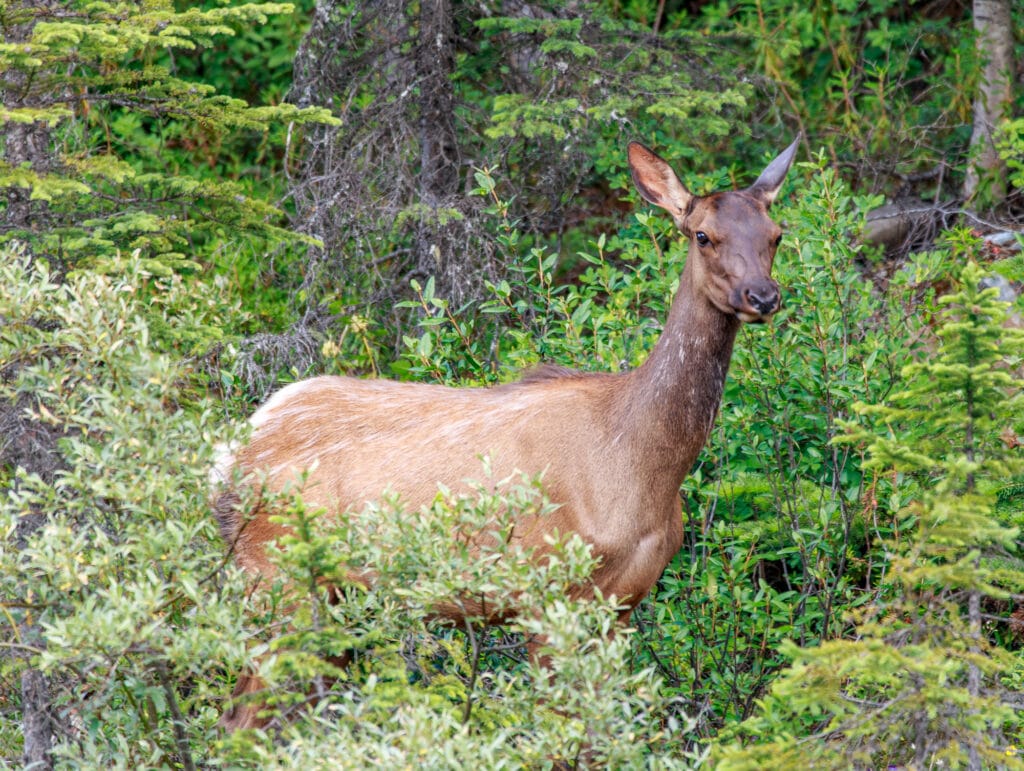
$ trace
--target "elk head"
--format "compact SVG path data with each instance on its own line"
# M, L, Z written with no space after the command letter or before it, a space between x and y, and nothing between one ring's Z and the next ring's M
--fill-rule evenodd
M697 196L689 192L666 161L640 143L631 142L628 147L629 164L634 183L645 200L666 210L673 218L680 231L690 239L687 266L691 280L712 306L722 313L747 322L763 322L780 308L780 286L770 277L774 257L781 238L781 229L769 218L768 209L779 191L796 152L799 138L768 165L756 181L747 189Z

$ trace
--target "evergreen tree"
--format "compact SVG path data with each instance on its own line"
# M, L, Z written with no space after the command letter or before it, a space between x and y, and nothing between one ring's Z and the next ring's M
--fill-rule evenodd
M658 33L624 19L601 3L469 3L458 0L419 3L319 0L311 28L296 56L291 100L300 105L332 102L341 124L307 131L307 152L291 186L298 211L297 228L323 242L323 248L310 251L306 276L311 301L332 310L361 306L372 319L398 323L395 300L408 299L410 282L434 280L438 299L449 300L454 308L487 297L486 282L504 279L502 265L512 248L494 235L493 217L484 200L471 195L475 168L499 168L518 190L509 215L534 244L561 240L580 221L578 192L591 187L595 208L616 206L611 188L626 186L623 148L629 139L645 137L678 157L692 157L700 146L730 137L758 79L712 62L718 43L704 34L665 29Z
M217 36L234 34L235 27L265 23L267 16L291 10L283 3L240 3L204 10L193 8L178 12L173 1L136 2L13 0L0 3L0 24L5 38L0 46L0 142L0 187L7 195L0 213L0 242L25 241L36 254L59 258L73 266L85 261L93 267L111 269L131 251L140 251L149 269L161 272L191 266L197 247L211 237L254 232L273 238L287 237L281 213L258 192L254 194L235 182L178 168L172 148L198 136L221 136L238 131L267 132L275 125L329 119L326 112L315 107L300 110L288 104L258 107L218 94L210 86L176 77L170 54L210 45Z
M940 762L949 767L1024 767L1012 746L1019 728L1006 682L1020 667L1013 654L990 639L997 631L991 609L1024 587L1024 566L1014 555L1019 530L994 513L998 491L1024 464L999 438L1001 433L1020 430L1022 383L1016 367L1024 350L1024 331L1003 327L1007 305L995 299L996 289L982 289L982 270L972 261L963 268L959 291L942 298L941 325L934 354L904 369L905 385L882 405L857 405L871 427L848 426L849 434L840 441L868 443L868 469L876 471L879 491L891 480L892 513L912 535L887 544L893 555L886 577L889 599L855 612L853 634L807 649L788 646L795 663L775 684L759 715L742 726L740 735L761 740L748 747L730 746L723 753L721 768L755 768L769 759L814 768L883 768L890 764L923 770Z

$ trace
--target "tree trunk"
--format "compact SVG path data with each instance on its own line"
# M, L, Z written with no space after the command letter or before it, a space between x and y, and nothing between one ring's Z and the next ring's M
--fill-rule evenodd
M456 229L450 226L450 217L444 210L454 208L454 196L458 193L461 161L454 121L455 94L452 77L455 67L452 0L422 0L419 18L419 28L415 58L416 80L419 86L419 144L420 168L418 176L419 202L423 207L415 240L416 265L419 272L437 277L439 294L457 301L462 299L460 260L452 259L458 251Z
M23 743L22 766L33 771L47 771L53 767L51 754L53 730L48 682L43 673L27 663L21 674L21 698ZM3 146L3 161L12 166L28 165L35 173L43 173L53 168L55 161L50 127L44 122L24 123L8 120L0 123L0 140ZM3 191L6 205L0 213L0 233L43 229L47 212L45 202L31 200L31 189L11 185ZM56 6L51 0L25 0L5 8L4 43L23 44L31 39L36 23L50 14ZM38 106L38 97L33 91L31 77L23 70L11 68L0 74L0 102L5 110L11 111ZM33 434L30 421L0 408L0 420L7 428L6 441L0 444L0 455L8 455L12 444L20 444L24 434ZM16 541L27 537L27 530L40 526L42 518L38 513L26 518L17 531ZM18 626L23 639L32 641L36 636L32 627L23 624ZM50 465L48 447L39 455L45 467ZM42 435L50 438L50 433L44 431ZM12 418L17 429L10 425Z
M46 678L39 670L32 668L23 671L21 680L23 740L24 744L22 760L23 767L32 771L40 771L53 768L50 753L52 741L49 695Z
M455 65L452 10L450 0L424 0L421 5L416 67L420 93L420 192L424 202L432 206L445 202L458 188L460 158L454 122L455 93L452 77Z
M0 123L4 160L12 166L27 164L37 173L43 173L52 169L55 161L50 127L43 121L28 123L7 121ZM31 189L10 185L4 192L6 206L0 218L0 232L35 229L44 228L47 209L45 202L31 200ZM12 22L4 30L4 42L8 44L24 43L30 40L37 22L54 13L61 6L53 0L23 0L7 8L6 18ZM39 106L37 95L33 92L31 79L25 70L12 68L0 74L0 101L5 109L11 111Z
M998 204L1005 196L1005 169L994 145L994 133L1007 115L1011 98L1011 84L1013 68L1013 35L1011 23L1010 0L973 0L974 25L978 35L976 43L979 57L984 63L974 102L974 123L970 146L971 158L965 179L963 192L966 200Z

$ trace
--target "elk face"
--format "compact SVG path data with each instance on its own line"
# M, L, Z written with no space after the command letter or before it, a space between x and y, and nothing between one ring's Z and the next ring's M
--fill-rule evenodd
M795 155L798 139L771 162L755 183L745 190L713 194L701 197L690 194L667 162L639 143L630 143L628 150L631 173L637 189L647 201L664 209L672 215L678 228L691 240L688 258L692 279L711 305L723 313L734 316L745 322L763 322L780 308L780 287L770 276L776 250L781 240L781 229L768 217L768 209L778 192Z
M767 216L767 208L761 201L745 193L733 192L696 199L692 213L685 217L679 228L691 239L688 260L693 260L694 280L710 303L724 314L737 316L743 322L763 322L778 310L780 303L779 286L770 276L777 247L781 239L781 229Z

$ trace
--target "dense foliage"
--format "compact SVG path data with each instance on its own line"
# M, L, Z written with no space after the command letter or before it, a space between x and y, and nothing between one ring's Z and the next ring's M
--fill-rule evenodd
M260 193L252 196L243 181L189 172L203 155L215 163L223 137L251 131L268 132L278 125L330 119L323 109L300 110L286 104L254 107L242 100L218 93L213 85L177 76L169 65L171 52L188 52L244 25L259 25L290 6L270 3L176 12L170 2L141 4L73 3L63 13L29 3L5 3L1 9L7 43L0 51L0 68L4 73L6 139L4 157L0 164L0 183L9 193L0 232L0 242L27 241L40 254L102 270L116 270L131 251L139 251L152 271L198 269L197 250L213 255L231 241L258 235L275 240L296 238L281 228L283 215ZM175 149L203 143L191 157Z
M1024 515L1023 301L1007 306L994 289L1024 281L1021 239L982 240L994 224L1021 231L1024 93L994 136L1007 168L1005 198L961 200L980 60L965 3L739 3L515 3L66 3L0 1L0 142L0 590L0 764L38 761L68 768L231 767L468 767L754 768L1019 767L1024 571L1018 548ZM279 502L295 533L274 557L290 580L256 593L229 559L210 514L208 473L219 445L242 439L253 401L283 382L320 371L464 385L503 383L541 362L610 372L641 364L657 339L685 254L686 240L629 192L622 145L636 137L667 156L696 193L743 183L799 129L805 148L771 214L786 229L775 267L785 304L770 325L741 331L714 434L682 490L686 542L627 629L614 635L615 602L568 603L565 591L595 568L586 545L563 533L549 562L535 566L500 537L513 513L549 507L537 479L490 480L468 499L440 493L422 513L385 498L366 517L328 526L296 498ZM274 719L267 731L224 736L215 725L245 667L267 680ZM882 203L911 200L931 218L883 255L860 239L867 215ZM471 617L457 629L429 617L437 601L479 596L536 608L494 629ZM450 15L445 78L428 78L422 46L440 8ZM547 636L554 667L542 672L522 651L531 635ZM480 554L467 548L468 535L486 528L499 536ZM347 578L361 565L378 572L372 591ZM452 121L432 135L422 117L446 108ZM322 578L345 587L328 597Z

